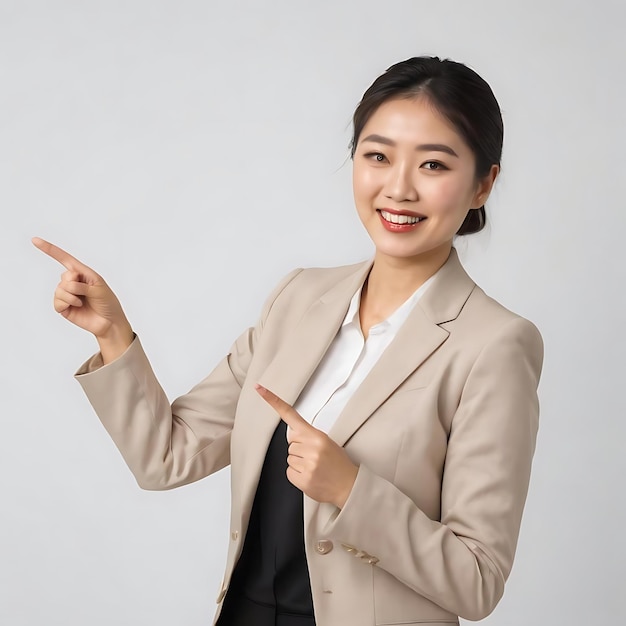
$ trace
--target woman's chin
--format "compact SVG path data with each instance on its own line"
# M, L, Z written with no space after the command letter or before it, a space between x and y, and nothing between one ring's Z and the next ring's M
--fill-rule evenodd
M413 242L390 242L374 241L377 257L385 257L390 259L407 260L411 259L415 261L429 261L441 257L445 259L449 253L452 246L452 241L441 242L429 244L425 243L418 245Z

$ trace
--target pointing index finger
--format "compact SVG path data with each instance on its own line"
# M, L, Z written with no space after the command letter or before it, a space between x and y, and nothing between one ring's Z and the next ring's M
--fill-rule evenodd
M293 407L273 393L258 383L255 384L255 388L260 395L272 406L273 406L283 421L292 429L312 428L311 424L295 411Z
M90 269L66 251L51 243L38 237L33 237L31 242L44 253L57 261L69 270L83 272L88 271Z

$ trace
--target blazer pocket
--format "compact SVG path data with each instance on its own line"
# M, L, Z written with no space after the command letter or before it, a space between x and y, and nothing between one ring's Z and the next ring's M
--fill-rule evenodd
M410 392L423 390L429 386L431 381L427 380L416 379L414 380L409 380L399 386L393 393L391 397L402 394Z

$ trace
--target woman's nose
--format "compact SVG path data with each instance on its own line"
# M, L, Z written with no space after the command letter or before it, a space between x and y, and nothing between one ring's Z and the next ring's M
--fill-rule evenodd
M417 190L409 167L402 164L398 164L394 167L388 169L388 177L385 186L384 193L386 197L397 202L408 201L416 201L418 198Z

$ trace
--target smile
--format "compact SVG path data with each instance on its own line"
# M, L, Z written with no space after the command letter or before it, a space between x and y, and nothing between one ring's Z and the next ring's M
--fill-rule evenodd
M394 214L384 210L379 210L381 215L384 220L391 223L400 225L407 224L415 224L426 219L425 217L413 216L406 215L402 214Z

